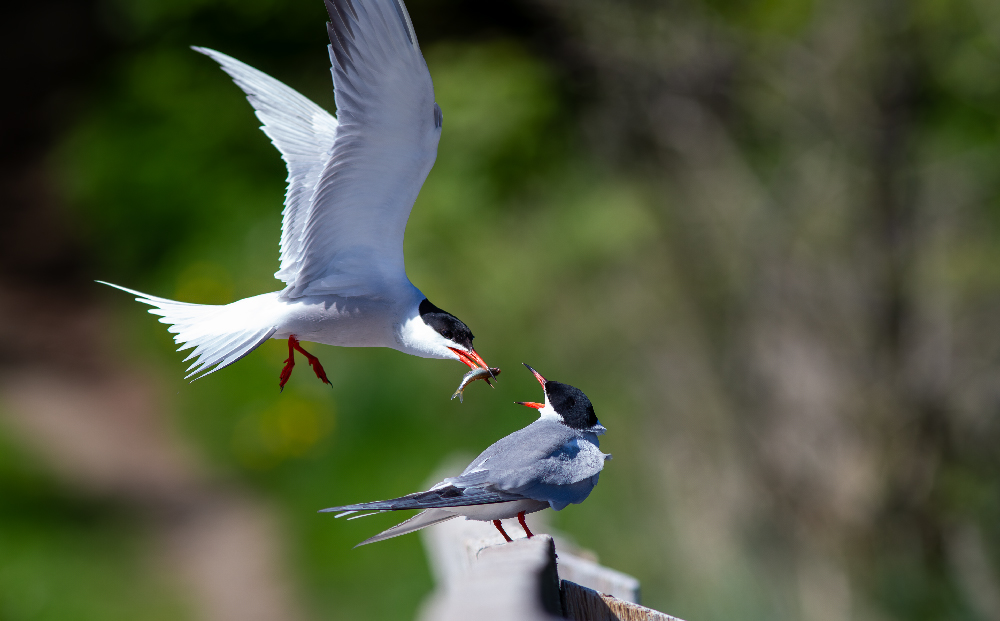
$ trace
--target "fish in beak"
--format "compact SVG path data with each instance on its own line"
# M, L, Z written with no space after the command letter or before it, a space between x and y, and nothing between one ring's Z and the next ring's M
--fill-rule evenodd
M473 348L468 351L452 347L449 347L450 350L457 355L460 361L467 365L470 369L474 370L480 368L489 370L490 368L481 357ZM489 375L494 379L496 379L496 375L490 370Z

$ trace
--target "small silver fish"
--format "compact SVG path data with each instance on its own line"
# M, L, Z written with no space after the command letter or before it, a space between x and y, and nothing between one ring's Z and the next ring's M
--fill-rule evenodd
M488 385L493 386L490 380L491 377L495 379L501 372L499 368L476 368L471 370L463 376L462 380L455 393L452 395L451 400L457 397L463 402L463 391L469 384L476 380L483 379Z

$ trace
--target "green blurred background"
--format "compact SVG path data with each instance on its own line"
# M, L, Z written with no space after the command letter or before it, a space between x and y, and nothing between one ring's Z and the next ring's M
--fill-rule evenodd
M406 239L408 276L436 303L470 324L483 358L505 370L495 391L471 385L464 404L448 400L465 367L384 350L312 346L334 382L331 391L302 366L281 395L276 387L286 345L273 340L234 366L190 385L167 330L127 296L91 283L95 277L185 302L222 303L279 288L274 278L285 171L238 87L192 44L219 49L278 78L334 111L320 0L56 0L12 7L5 39L0 193L0 572L0 619L410 619L434 585L416 535L354 550L352 545L399 520L392 515L345 523L315 512L325 506L397 496L418 489L448 454L474 453L532 420L533 413L510 402L540 399L539 387L519 362L587 391L608 431L602 449L615 455L587 503L550 515L552 524L612 567L640 578L645 604L689 620L1000 619L1000 5L993 0L764 1L526 0L496 6L452 0L412 0L408 4L446 118L438 158L410 217Z

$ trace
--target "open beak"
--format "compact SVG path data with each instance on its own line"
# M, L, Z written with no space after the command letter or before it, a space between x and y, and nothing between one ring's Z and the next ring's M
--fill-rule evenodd
M481 357L474 349L468 352L455 348L448 347L459 357L460 361L467 365L470 369L483 368L489 370L490 368ZM490 370L490 375L495 381L496 377Z
M525 367L533 373L535 377L544 388L547 380L531 367L525 363L522 363ZM529 402L515 402L516 404L521 405L535 409L541 409L545 407L543 403Z
M526 363L522 363L525 367L533 373L535 377L544 388L547 380L543 377L535 370Z

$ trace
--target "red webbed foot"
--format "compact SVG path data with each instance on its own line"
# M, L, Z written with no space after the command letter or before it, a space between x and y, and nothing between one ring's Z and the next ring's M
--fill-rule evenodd
M288 338L289 356L280 375L279 388L281 391L290 377L295 364L294 357L294 352L297 350L307 358L308 363L313 369L317 377L325 383L332 386L318 358L310 354L301 347L298 340L295 336L291 335Z
M279 391L283 391L283 388L289 379L295 366L294 355L294 337L289 337L289 357L284 361L285 365L282 370L279 377Z

